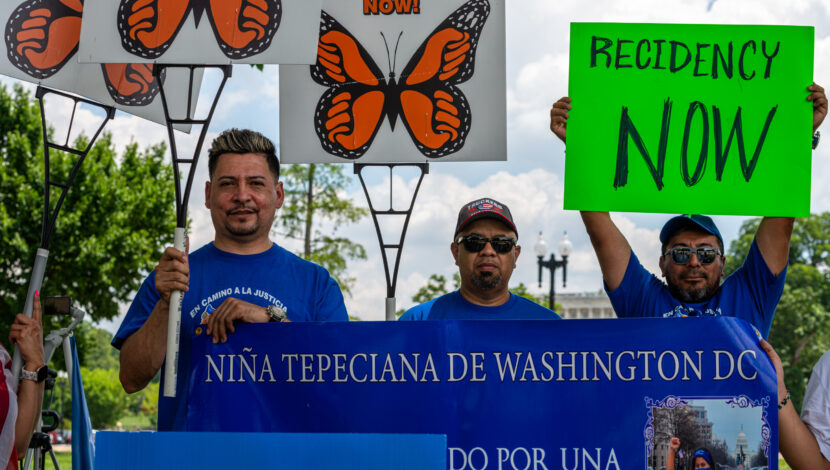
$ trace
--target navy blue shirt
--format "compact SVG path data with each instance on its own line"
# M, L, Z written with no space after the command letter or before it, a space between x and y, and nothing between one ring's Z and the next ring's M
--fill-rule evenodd
M667 286L662 280L645 269L632 251L623 281L617 289L610 291L604 286L618 317L624 318L637 317L661 317L716 316L723 315L737 317L745 320L757 328L764 338L768 337L775 310L783 292L786 274L786 267L778 276L773 275L762 256L756 242L754 240L745 261L740 268L728 276L712 298L705 302L693 303L682 302L672 296Z
M556 320L561 319L555 312L520 296L511 293L508 301L504 304L497 306L481 306L472 303L463 298L459 291L455 291L414 307L403 314L399 320Z

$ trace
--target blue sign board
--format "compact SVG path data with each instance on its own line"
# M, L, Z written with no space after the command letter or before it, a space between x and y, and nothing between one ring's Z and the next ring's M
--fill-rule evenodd
M315 324L307 323L240 325L226 343L215 345L204 335L193 338L188 391L188 431L336 433L446 433L448 469L641 469L664 466L668 439L679 436L686 455L692 455L696 447L709 447L721 465L737 467L736 458L769 458L769 468L777 468L777 405L775 372L752 327L740 319L710 318L588 320L572 321L471 321Z
M446 466L446 436L428 435L369 434L318 434L171 432L111 432L103 431L96 434L95 469L137 470L156 469L235 469L372 470L411 470L440 469Z

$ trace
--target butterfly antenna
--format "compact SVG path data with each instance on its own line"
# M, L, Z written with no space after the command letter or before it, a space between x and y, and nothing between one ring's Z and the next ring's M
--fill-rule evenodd
M380 32L381 35L383 39L384 44L386 48L387 54L387 60L390 72L390 77L394 78L395 74L394 68L392 66L388 44L388 43L383 32Z
M401 36L402 36L403 31L401 31L396 41L396 43L393 58L394 56L393 69L391 70L394 70L396 66L397 51Z

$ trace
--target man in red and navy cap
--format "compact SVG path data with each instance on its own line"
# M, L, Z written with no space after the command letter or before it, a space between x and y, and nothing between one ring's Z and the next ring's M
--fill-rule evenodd
M458 290L412 308L402 316L400 320L526 319L560 319L554 311L512 293L508 290L508 284L521 250L517 243L518 236L515 224L507 206L491 198L482 198L464 205L460 211L450 249L460 272L461 286Z

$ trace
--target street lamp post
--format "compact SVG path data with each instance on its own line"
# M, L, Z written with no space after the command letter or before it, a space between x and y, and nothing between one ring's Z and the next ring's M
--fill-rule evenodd
M549 260L545 261L544 257L548 252L548 248L541 231L539 237L534 247L534 251L537 257L539 287L542 287L543 268L547 268L550 273L549 308L554 310L555 294L555 270L561 267L563 272L563 287L566 287L568 257L571 253L573 247L567 236L567 232L564 233L563 237L558 246L558 249L561 260L556 260L555 255L551 252Z

